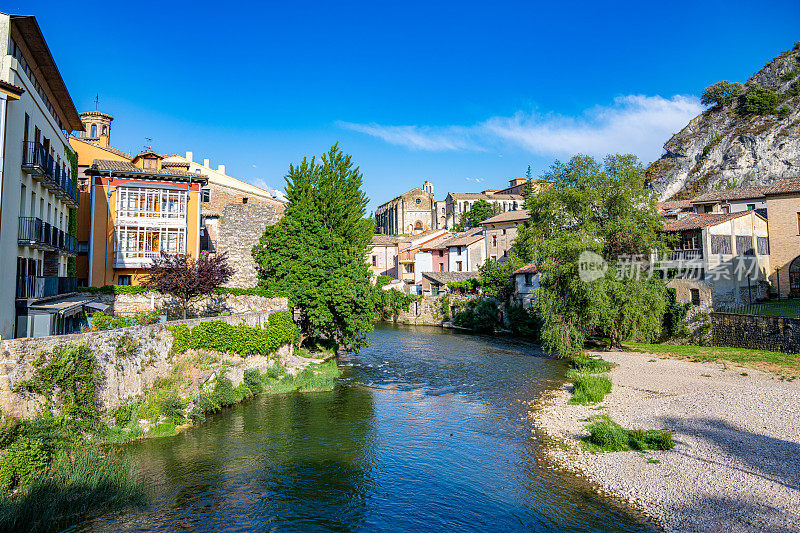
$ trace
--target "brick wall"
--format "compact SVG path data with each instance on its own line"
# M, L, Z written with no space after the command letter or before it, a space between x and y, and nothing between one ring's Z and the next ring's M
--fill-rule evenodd
M251 254L251 249L259 240L267 226L277 223L283 212L268 204L229 204L224 207L219 220L219 236L216 249L218 253L227 253L229 262L234 268L234 275L226 286L242 288L251 288L257 285L258 280L256 266Z
M770 265L772 269L770 280L775 287L779 287L781 296L788 296L790 291L789 268L792 261L800 255L800 229L798 225L798 212L800 212L800 201L795 193L788 195L770 195L767 199L768 221L770 248Z
M104 377L100 393L100 402L104 408L111 409L121 404L123 400L137 396L151 387L157 378L165 376L170 372L172 364L170 353L174 339L166 326L185 323L189 328L206 321L220 320L233 324L243 323L251 327L266 324L270 313L288 309L286 298L277 298L272 301L268 308L258 312L220 317L199 318L145 326L137 326L112 330L69 335L29 338L0 341L0 408L4 413L21 417L32 417L45 403L43 397L19 395L11 390L21 382L30 379L34 371L33 362L39 352L50 351L59 346L67 346L77 343L86 343L98 361ZM132 338L135 348L129 353L120 353L119 347ZM283 357L291 356L291 346L285 346L278 354Z
M778 317L754 315L744 315L717 312L711 313L712 333L714 345L792 353L800 352L800 318Z

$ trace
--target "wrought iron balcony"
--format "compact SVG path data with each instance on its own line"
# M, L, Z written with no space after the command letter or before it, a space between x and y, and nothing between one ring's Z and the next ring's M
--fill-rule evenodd
M22 169L31 175L34 180L41 182L43 187L50 190L70 207L77 208L79 204L79 191L70 174L65 168L57 164L52 156L47 153L43 144L33 141L23 141L23 150Z
M18 276L16 287L16 299L31 299L55 296L72 293L77 291L77 277L40 276Z
M18 236L18 244L36 247L51 250L55 249L65 253L73 255L77 253L77 238L40 219L35 217L19 217Z

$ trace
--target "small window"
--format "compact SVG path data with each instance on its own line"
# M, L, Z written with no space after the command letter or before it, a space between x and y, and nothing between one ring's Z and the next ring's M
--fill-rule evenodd
M503 229L502 231L502 235L506 235L506 229Z
M747 209L751 211L754 210L755 210L756 207L755 204L747 204Z
M242 204L247 204L248 202L248 197L243 197L242 200Z
M457 271L461 271L463 270L462 263L461 261L457 261L456 263Z
M377 260L376 256L373 255L372 258L372 266L377 266Z
M130 286L131 284L131 275L119 275L118 280L118 285L123 286Z
M201 202L206 203L210 202L210 190L205 188L201 190Z
M495 247L497 246L497 237L498 236L494 235L492 237L492 246Z
M105 124L102 128L102 135L107 135L107 127Z
M525 282L526 286L532 286L533 284L534 274L532 274L528 273L530 274L525 274Z
M89 135L93 138L97 137L97 126L96 124L92 124L91 127L91 135Z
M439 271L442 272L444 271L444 265L445 264L441 263L437 266L439 266Z
M737 255L756 255L753 247L753 240L751 236L736 236L736 251Z
M691 301L693 306L699 306L700 304L700 294L699 289L690 289L691 297Z
M800 212L797 213L798 217L798 234L800 234Z
M769 241L768 237L757 237L757 251L758 255L766 256L770 254L769 247Z
M439 257L443 257L443 250L439 250Z

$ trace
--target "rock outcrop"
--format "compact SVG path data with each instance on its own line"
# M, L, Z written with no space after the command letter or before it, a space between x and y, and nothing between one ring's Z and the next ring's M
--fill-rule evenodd
M795 48L776 57L746 82L744 89L749 92L758 87L768 88L778 94L777 112L770 114L746 113L746 95L738 96L729 105L712 107L693 119L685 128L671 138L664 146L665 154L648 168L648 182L656 192L660 200L690 198L699 193L733 187L769 185L782 178L800 176L800 42Z

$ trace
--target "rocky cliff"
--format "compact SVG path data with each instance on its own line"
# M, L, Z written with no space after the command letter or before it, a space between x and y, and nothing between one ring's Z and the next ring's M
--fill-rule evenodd
M773 59L741 87L741 93L722 105L715 105L696 117L664 145L665 154L648 168L648 181L658 195L660 200L690 198L699 193L732 187L768 185L781 178L800 176L800 42L795 48Z

